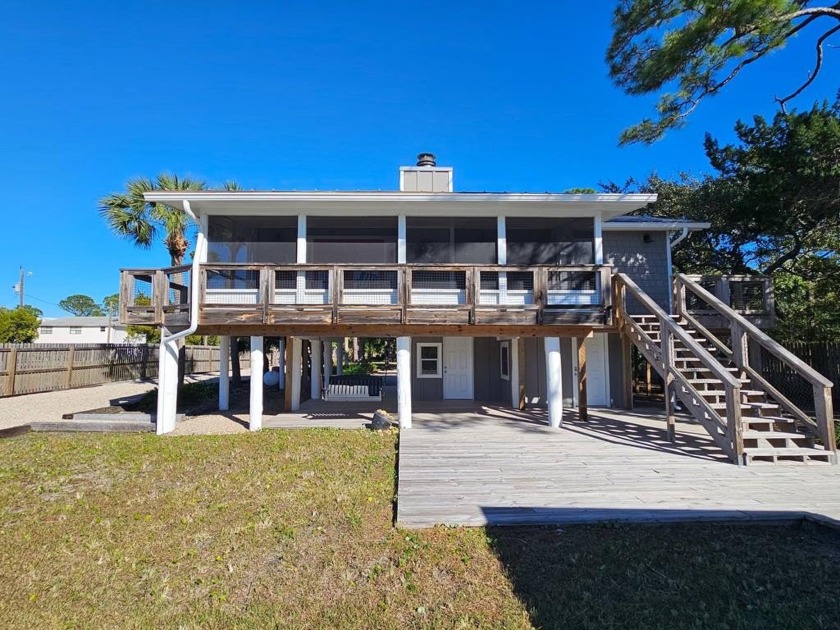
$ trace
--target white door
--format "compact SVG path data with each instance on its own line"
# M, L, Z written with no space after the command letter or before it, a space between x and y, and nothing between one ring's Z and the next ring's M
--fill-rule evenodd
M607 334L597 333L586 340L587 400L588 406L609 406L610 400L607 354Z
M443 342L443 389L444 399L473 399L473 339L469 337L444 337Z

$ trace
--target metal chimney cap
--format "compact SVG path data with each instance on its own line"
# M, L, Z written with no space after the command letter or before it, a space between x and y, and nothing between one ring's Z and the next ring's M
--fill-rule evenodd
M418 161L417 162L417 167L432 167L436 166L436 161L434 153L420 153L417 157Z

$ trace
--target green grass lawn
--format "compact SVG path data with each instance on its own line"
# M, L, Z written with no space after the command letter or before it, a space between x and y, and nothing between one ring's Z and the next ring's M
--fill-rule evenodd
M434 529L415 533L392 527L396 434L359 431L303 430L221 436L83 435L31 434L0 441L0 584L0 627L55 628L125 627L522 628L837 628L840 586L840 537L814 525L775 526L696 525L544 528Z

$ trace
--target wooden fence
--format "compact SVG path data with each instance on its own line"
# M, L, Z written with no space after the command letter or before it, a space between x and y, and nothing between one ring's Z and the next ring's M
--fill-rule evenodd
M119 381L157 378L159 346L128 344L0 344L0 397L7 396L67 389ZM213 372L218 370L219 360L219 348L208 346L186 346L185 369L187 374ZM241 356L241 364L244 370L248 367L248 353Z
M790 342L783 345L804 362L834 383L832 390L834 409L840 411L840 343L818 342L814 343L804 342ZM761 352L760 360L761 372L774 387L805 411L813 411L813 398L811 388L790 367L785 365L768 352Z

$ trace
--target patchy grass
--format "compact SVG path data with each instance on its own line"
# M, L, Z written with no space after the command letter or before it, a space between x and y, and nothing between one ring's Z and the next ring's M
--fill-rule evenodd
M436 529L410 533L392 527L396 434L361 431L308 430L235 435L162 438L146 435L85 435L29 434L0 442L0 580L5 588L0 603L0 626L24 628L110 627L491 628L565 627L574 628L836 628L840 551L837 533L806 524L786 527L699 525L544 528Z

